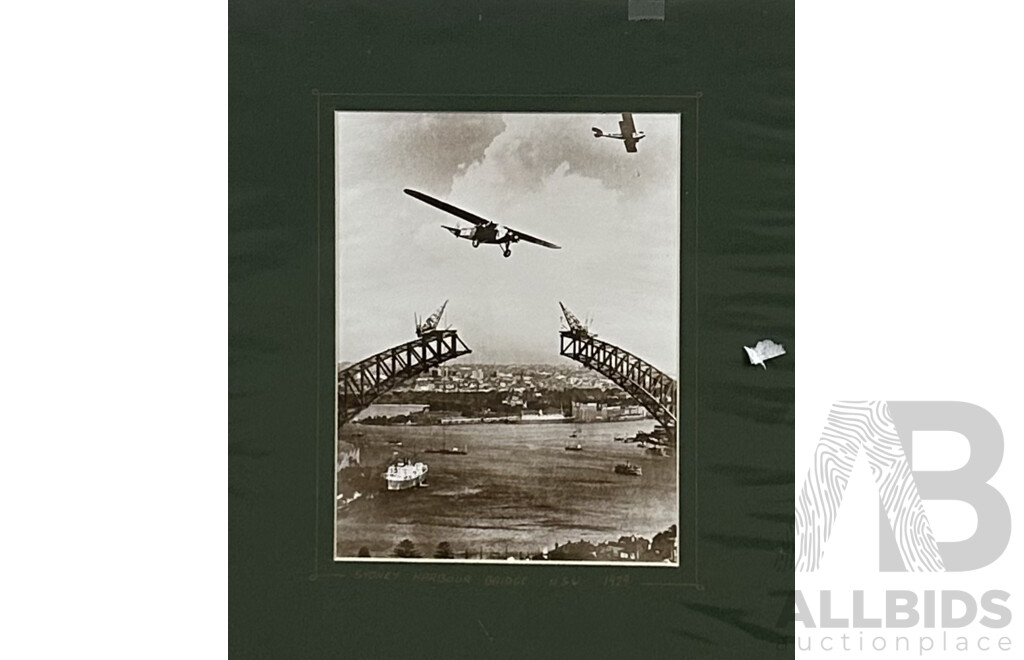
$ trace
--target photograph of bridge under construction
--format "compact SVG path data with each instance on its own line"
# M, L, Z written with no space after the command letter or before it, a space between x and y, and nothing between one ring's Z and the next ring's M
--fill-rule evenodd
M341 112L335 114L337 429L334 556L337 561L588 563L594 565L679 566L680 514L678 415L681 120L679 114L647 114L624 108L616 114Z

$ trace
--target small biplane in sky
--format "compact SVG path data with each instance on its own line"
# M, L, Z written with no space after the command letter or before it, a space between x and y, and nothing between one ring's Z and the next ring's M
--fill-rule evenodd
M636 146L639 141L645 137L645 133L636 131L632 115L632 113L622 113L622 119L619 123L620 133L605 133L600 129L594 126L592 129L595 138L605 137L624 141L626 151L632 153L638 152Z
M442 225L442 227L458 238L470 240L474 248L482 244L494 244L502 247L504 257L511 257L511 244L524 241L553 249L561 249L559 246L511 228L496 223L420 192L409 189L404 189L405 193L425 203L469 222L474 226L465 228Z

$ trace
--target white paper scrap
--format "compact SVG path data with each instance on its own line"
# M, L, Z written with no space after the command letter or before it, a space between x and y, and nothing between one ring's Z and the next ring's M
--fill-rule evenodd
M766 369L765 361L785 354L786 352L783 346L767 339L758 342L754 348L743 346L752 365L760 365Z

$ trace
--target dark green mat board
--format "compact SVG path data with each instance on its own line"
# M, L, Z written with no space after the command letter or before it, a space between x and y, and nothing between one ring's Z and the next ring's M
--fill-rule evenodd
M664 21L629 21L627 1L342 1L299 3L254 1L229 3L230 325L229 549L230 647L233 658L713 658L771 658L792 656L794 367L798 354L794 325L794 14L792 2L666 1ZM679 566L361 563L333 560L335 434L335 257L334 114L335 110L472 112L679 113L681 126L680 329L678 376ZM788 353L763 369L751 366L742 348L766 337L783 343Z

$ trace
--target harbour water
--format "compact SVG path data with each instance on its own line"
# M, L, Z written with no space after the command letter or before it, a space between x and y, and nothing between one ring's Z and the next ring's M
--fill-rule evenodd
M499 555L534 555L562 544L583 540L598 544L633 535L650 539L678 522L677 453L657 457L636 445L613 439L653 429L653 420L584 424L478 424L458 427L345 425L341 439L359 446L367 493L339 508L336 553L337 557L355 557L363 547L374 557L389 556L400 541L409 539L423 557L431 557L439 543L446 541L457 558L493 558ZM383 471L395 454L428 463L427 487L395 492L384 490ZM614 465L628 461L640 466L643 476L615 474ZM465 455L426 453L429 449L456 448L467 450ZM342 502L351 498L350 487L341 486ZM566 445L581 445L582 451L565 451Z

